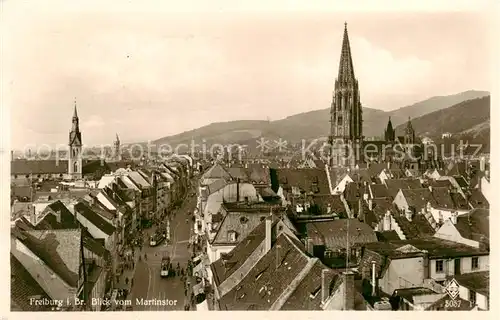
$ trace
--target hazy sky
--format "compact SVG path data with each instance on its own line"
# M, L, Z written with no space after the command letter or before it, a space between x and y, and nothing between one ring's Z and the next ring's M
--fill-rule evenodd
M481 12L416 13L302 12L242 13L206 12L190 13L168 12L163 4L162 11L144 1L140 11L121 10L119 5L109 8L97 5L87 10L55 6L47 8L30 7L29 11L9 7L7 0L2 13L8 19L2 23L5 33L2 58L4 62L4 102L11 107L11 146L18 148L29 143L67 143L75 96L85 144L111 143L117 132L125 142L155 139L215 122L242 119L279 119L293 114L329 107L339 61L344 21L348 23L355 73L359 81L363 106L385 110L395 109L435 95L447 95L471 89L490 90L490 51L489 20Z

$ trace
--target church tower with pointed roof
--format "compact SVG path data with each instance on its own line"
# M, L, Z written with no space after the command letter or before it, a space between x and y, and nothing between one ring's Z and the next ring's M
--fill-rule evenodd
M116 161L120 161L122 160L121 157L120 144L120 140L118 134L116 134L116 140L114 142L114 149L113 151L114 157Z
M358 163L363 162L361 149L363 141L362 122L362 110L358 81L355 77L347 28L347 23L345 23L341 54L337 79L335 81L333 96L331 106L331 127L328 142L330 146L330 166L335 167L347 167L354 168Z
M385 134L384 139L385 137L385 142L394 142L396 137L395 136L395 130L392 125L391 118L389 117L388 123L385 132Z
M415 144L415 132L412 125L410 117L409 116L406 126L405 130L404 143L407 145L411 145Z
M81 133L79 127L79 120L77 112L76 101L75 99L73 118L72 119L72 128L69 134L69 146L68 169L68 173L72 179L82 179L82 168L83 164L82 153L82 140Z

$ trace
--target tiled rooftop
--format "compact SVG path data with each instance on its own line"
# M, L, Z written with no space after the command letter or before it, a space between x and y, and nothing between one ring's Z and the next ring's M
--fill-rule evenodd
M307 237L312 239L315 245L324 245L330 249L341 249L346 247L347 243L347 235L349 232L349 245L352 246L356 244L372 242L376 242L377 240L376 234L370 226L355 219L341 219L337 220L320 222L310 222L306 224L307 232ZM347 227L349 223L349 229Z
M213 263L211 266L214 272L214 279L218 285L223 282L239 269L246 260L265 239L265 221L257 226L247 237L237 244L235 248L226 255ZM273 225L274 226L278 220L274 220Z
M10 291L11 305L11 311L48 311L52 308L49 306L38 306L30 302L30 298L44 299L50 299L47 293L42 289L38 283L17 259L11 254L10 257L11 281Z
M236 287L221 298L220 301L221 310L269 310L284 291L288 289L292 282L306 266L310 259L302 252L289 240L287 235L283 234L278 237L276 242L268 253L264 255L246 276Z
M418 189L422 188L422 186L419 179L389 179L384 182L387 186L389 195L394 198L399 190L402 189Z
M69 285L76 287L79 279L80 255L81 235L81 231L77 229L69 229L65 230L39 230L21 231L18 239L22 242L34 253L42 260Z
M462 236L462 237L473 240L477 241L481 241L482 238L488 242L489 242L489 231L490 227L489 222L489 209L473 209L468 214L457 216L457 223L455 226Z
M414 255L414 253L409 253L398 251L398 249L408 244L415 247L420 250L427 250L430 258L443 258L450 257L448 258L482 255L490 254L488 250L481 249L472 247L454 242L433 237L428 237L426 238L394 241L388 242L377 242L365 244L365 249L374 251L384 256L387 256L393 259L399 258L403 258Z
M115 231L115 227L109 223L105 220L97 213L86 204L84 202L80 202L75 205L75 211L85 217L90 222L95 226L108 235L110 235Z
M457 275L455 275L455 279L460 285L465 287L476 292L485 296L489 297L490 289L490 276L489 271L483 271L477 272L468 273Z
M326 275L326 284L329 285L329 294L332 293L333 286L338 277L337 273L334 270L326 268L318 259L314 264L312 268L297 286L291 295L286 301L280 310L322 310L321 301L322 297L321 293L322 275L323 270L327 269L328 271Z

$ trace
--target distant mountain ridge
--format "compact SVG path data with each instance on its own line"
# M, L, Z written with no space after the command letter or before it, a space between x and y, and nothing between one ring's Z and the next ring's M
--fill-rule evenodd
M190 145L192 141L209 145L216 143L221 144L241 144L261 138L270 139L283 139L290 143L297 143L305 140L328 137L330 129L330 108L318 110L297 114L276 121L254 120L242 120L214 123L192 130L171 136L163 137L152 142L157 145L168 144L172 146L182 144ZM399 109L386 112L381 110L367 108L363 108L363 130L365 137L382 136L390 116L394 127L404 124L411 117L412 123L421 117L453 106L469 100L488 96L489 92L471 90L452 95L444 96L436 96ZM433 129L424 129L429 131L438 132ZM463 130L472 129L463 127ZM480 123L470 122L476 125Z
M431 137L438 137L445 133L457 135L466 134L474 138L485 131L490 129L490 95L483 97L469 100L458 103L450 107L426 114L418 118L412 119L412 126L419 135L423 135ZM396 133L402 134L405 127L405 123L396 127Z

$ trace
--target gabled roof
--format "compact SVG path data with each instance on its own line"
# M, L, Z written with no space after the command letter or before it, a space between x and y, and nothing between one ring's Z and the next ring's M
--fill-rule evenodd
M299 188L301 192L317 194L330 194L328 179L326 175L326 171L323 169L311 169L276 169L277 176L279 185L283 187L284 190L289 190L293 187Z
M331 221L309 222L306 223L307 237L313 240L315 245L324 245L330 249L342 249L347 247L347 240L349 237L349 245L373 242L377 241L376 235L372 228L367 224L363 223L356 219L340 219Z
M389 179L384 181L388 189L389 194L391 197L395 197L399 190L402 189L421 189L422 187L420 180L416 179Z
M10 253L11 285L10 289L11 307L11 311L47 311L51 310L51 306L40 306L30 302L30 298L35 298L39 300L44 299L50 300L49 296L38 283L17 259Z
M269 215L269 210L259 212L228 212L223 219L211 244L231 244L235 245L246 238L250 233L254 229ZM236 237L235 241L231 241L229 233L231 231L236 233Z
M433 187L434 188L451 188L453 187L450 181L446 179L447 180L438 180L430 179L428 182L429 186Z
M41 230L19 231L17 238L45 263L48 267L61 277L66 283L75 288L78 283L81 258L80 254L81 242L81 231L78 229L67 229L65 230Z
M455 275L455 279L460 285L485 296L489 298L490 286L490 271L479 271L481 272L464 273L466 274Z
M209 194L212 194L222 189L227 185L230 183L223 179L219 179L212 182L208 185L208 188Z
M484 197L483 193L478 189L473 189L475 190L472 190L468 198L469 203L475 208L489 209L489 204L488 200Z
M245 169L247 175L250 182L260 184L265 184L269 185L271 183L269 169L259 164L248 164L248 168Z
M450 189L449 189L445 187L443 188L432 188L432 197L428 198L429 202L430 202L432 207L435 208L441 209L452 210L456 208L452 198L450 194L451 193Z
M428 201L432 200L432 195L429 189L425 188L418 189L400 189L409 207L414 208L418 212L419 212L426 207Z
M460 176L455 176L453 177L458 184L461 188L467 188L469 185L465 178L463 176L459 175Z
M248 181L249 179L249 178L245 169L246 168L240 167L230 167L226 169L226 170L234 180L239 179L243 182L244 181Z
M222 283L241 267L248 258L265 239L265 221L259 224L250 234L236 245L230 252L211 264L214 280L218 285ZM279 220L275 219L273 221L273 228Z
M63 203L59 199L47 206L46 210L50 210L48 214L33 228L39 230L62 229L74 229L78 228L79 224L75 219L73 215ZM60 214L60 221L58 221L57 214Z
M130 171L128 174L129 178L139 186L142 188L148 188L151 186L149 182L146 180L144 178L139 172L134 171Z
M83 245L84 247L98 256L102 257L106 257L109 255L109 251L104 247L102 243L93 238L89 232L85 229L84 228L82 232L83 236L82 239Z
M392 216L399 226L401 230L407 239L416 239L431 236L435 234L435 231L427 219L423 214L419 213L413 215L411 221L408 220L405 215L400 213L395 207L392 211L391 209Z
M99 229L108 235L110 235L114 232L116 228L105 220L98 214L86 204L84 202L80 202L75 205L75 211L79 214L83 216L91 223Z
M327 210L330 208L332 214L345 214L346 209L340 195L315 195L311 197L313 203L318 205L321 213L324 214L328 214Z
M417 239L393 241L387 242L378 242L368 243L364 244L365 250L369 250L377 253L384 257L387 257L393 259L399 259L408 258L416 256L420 256L423 252L418 253L396 250L408 244L422 251L427 250L430 259L451 258L485 255L488 255L490 251L454 242L433 237L426 237Z
M28 201L32 201L31 197L32 191L31 187L29 186L11 186L11 194L16 197L22 199L22 198L26 198Z
M274 307L279 310L288 299L284 301L278 301L279 298L284 297L283 294L288 291L291 295L292 300L299 298L303 299L309 296L311 292L298 291L293 295L299 284L304 281L304 285L311 281L316 287L317 279L306 279L311 272L313 266L317 263L317 259L308 257L296 243L286 234L282 233L277 239L270 251L263 256L238 285L220 299L220 305L222 310L269 310ZM329 274L335 274L332 270Z
M105 175L102 177L101 178L98 184L98 188L101 189L109 185L115 181L117 179L115 175L109 174L110 175Z
M370 184L369 186L370 192L373 198L390 198L390 196L387 187L383 184Z
M231 174L220 164L216 163L202 175L201 180L208 179L228 179L228 180L232 178Z
M489 227L490 229L489 220L489 209L474 209L466 214L457 217L457 223L455 226L461 235L462 237L476 241L482 241L487 240L489 243Z
M19 160L15 160L11 161L11 175L42 174L64 174L68 173L68 161L52 160L26 160L23 159Z

